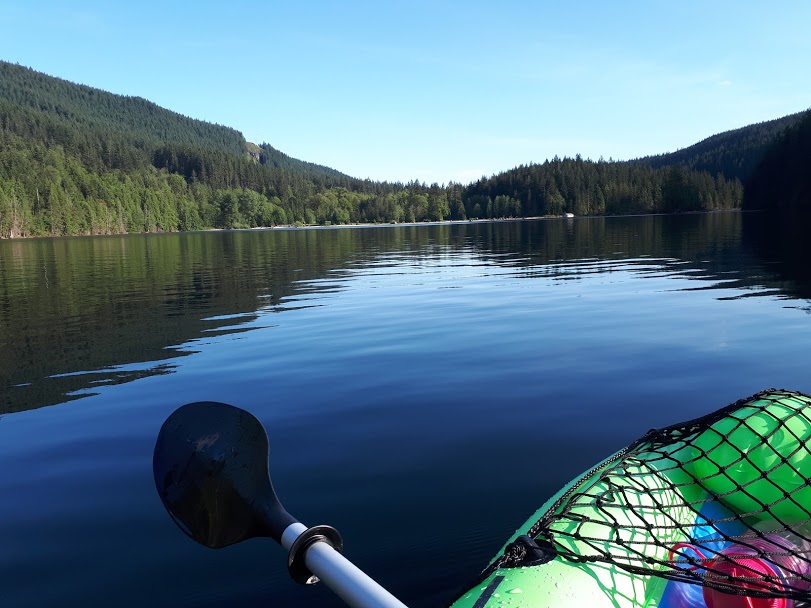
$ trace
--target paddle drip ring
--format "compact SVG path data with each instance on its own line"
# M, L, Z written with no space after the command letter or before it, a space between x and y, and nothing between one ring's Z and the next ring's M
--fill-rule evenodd
M340 534L335 528L325 525L318 525L307 529L298 536L291 546L288 555L288 571L293 580L301 584L315 584L320 580L314 575L306 565L305 557L308 550L314 543L325 542L340 554L343 550L343 540Z

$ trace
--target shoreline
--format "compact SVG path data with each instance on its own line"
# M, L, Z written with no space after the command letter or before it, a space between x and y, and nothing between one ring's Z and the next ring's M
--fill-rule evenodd
M300 225L287 224L272 226L260 226L248 228L206 228L198 230L178 231L143 232L132 232L89 234L20 236L0 238L0 243L5 242L23 241L39 239L54 239L75 238L168 235L188 234L214 232L284 231L293 230L330 230L346 228L387 228L431 226L477 224L529 221L564 220L660 216L674 216L725 213L743 213L758 212L762 210L727 209L729 210L676 212L672 213L644 213L613 215L587 215L579 216L551 215L511 218L493 218L412 222L360 223L320 225Z

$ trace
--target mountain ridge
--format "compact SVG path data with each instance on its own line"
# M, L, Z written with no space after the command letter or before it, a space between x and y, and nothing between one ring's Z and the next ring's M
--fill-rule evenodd
M692 170L707 171L711 173L721 173L728 178L746 181L774 143L786 129L796 125L808 114L808 109L785 116L740 127L712 135L696 143L672 152L638 158L628 162L647 164L655 168L679 165Z
M141 96L123 95L38 72L31 67L0 61L0 100L37 112L45 112L62 120L87 127L117 132L128 131L138 139L143 146L169 143L190 146L199 146L237 155L250 155L253 144L238 130L221 124L198 119L159 105ZM346 178L350 176L329 167L296 159L263 143L259 148L267 147L262 157L257 159L260 163ZM182 130L177 128L177 123L181 124Z

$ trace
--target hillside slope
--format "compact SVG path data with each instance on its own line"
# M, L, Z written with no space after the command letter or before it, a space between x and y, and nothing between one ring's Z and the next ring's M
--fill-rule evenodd
M246 152L246 142L241 133L235 129L190 118L163 108L143 98L118 95L46 75L26 67L0 61L0 100L8 107L16 107L15 120L9 121L7 112L3 113L7 122L5 129L23 135L35 134L38 126L53 129L51 136L57 140L61 131L56 125L63 125L106 135L117 134L124 136L140 147L168 142L214 149L240 156ZM31 120L27 126L21 118Z
M259 162L263 165L310 175L316 175L329 178L350 179L349 176L337 170L324 166L294 158L276 149L267 143L263 143L258 146L259 152Z
M52 145L60 145L80 156L84 164L97 168L118 168L131 169L140 164L155 163L155 151L161 149L196 150L254 160L273 168L280 168L313 177L352 178L331 168L294 159L266 144L258 147L246 141L242 133L232 128L195 119L161 107L143 98L119 95L43 74L27 67L0 61L0 127L3 131Z
M802 120L786 130L776 143L772 145L763 159L745 184L744 207L750 209L785 210L811 212L811 112Z
M708 211L736 209L741 206L742 190L740 182L702 171L689 170L679 166L653 168L644 164L584 160L578 156L574 159L565 158L519 167L488 178L481 179L467 189L466 196L485 209L492 208L497 216L507 210L506 214L532 216L571 213L578 215L611 215Z
M713 175L720 173L729 179L737 179L745 182L770 148L788 128L798 123L808 112L800 112L777 119L750 125L711 136L693 145L674 152L637 159L630 162L648 165L655 168L674 166L681 166L691 170L706 171Z

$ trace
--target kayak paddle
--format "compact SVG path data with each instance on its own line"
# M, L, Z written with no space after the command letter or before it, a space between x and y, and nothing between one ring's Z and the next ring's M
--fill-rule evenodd
M288 569L293 579L306 585L321 580L352 608L406 608L403 604L342 555L343 542L339 533L330 526L306 527L284 509L273 488L268 471L268 439L264 427L253 415L239 408L219 402L197 402L181 406L162 425L154 450L153 471L158 494L175 523L192 539L208 547L220 548L256 537L271 537L288 551Z

